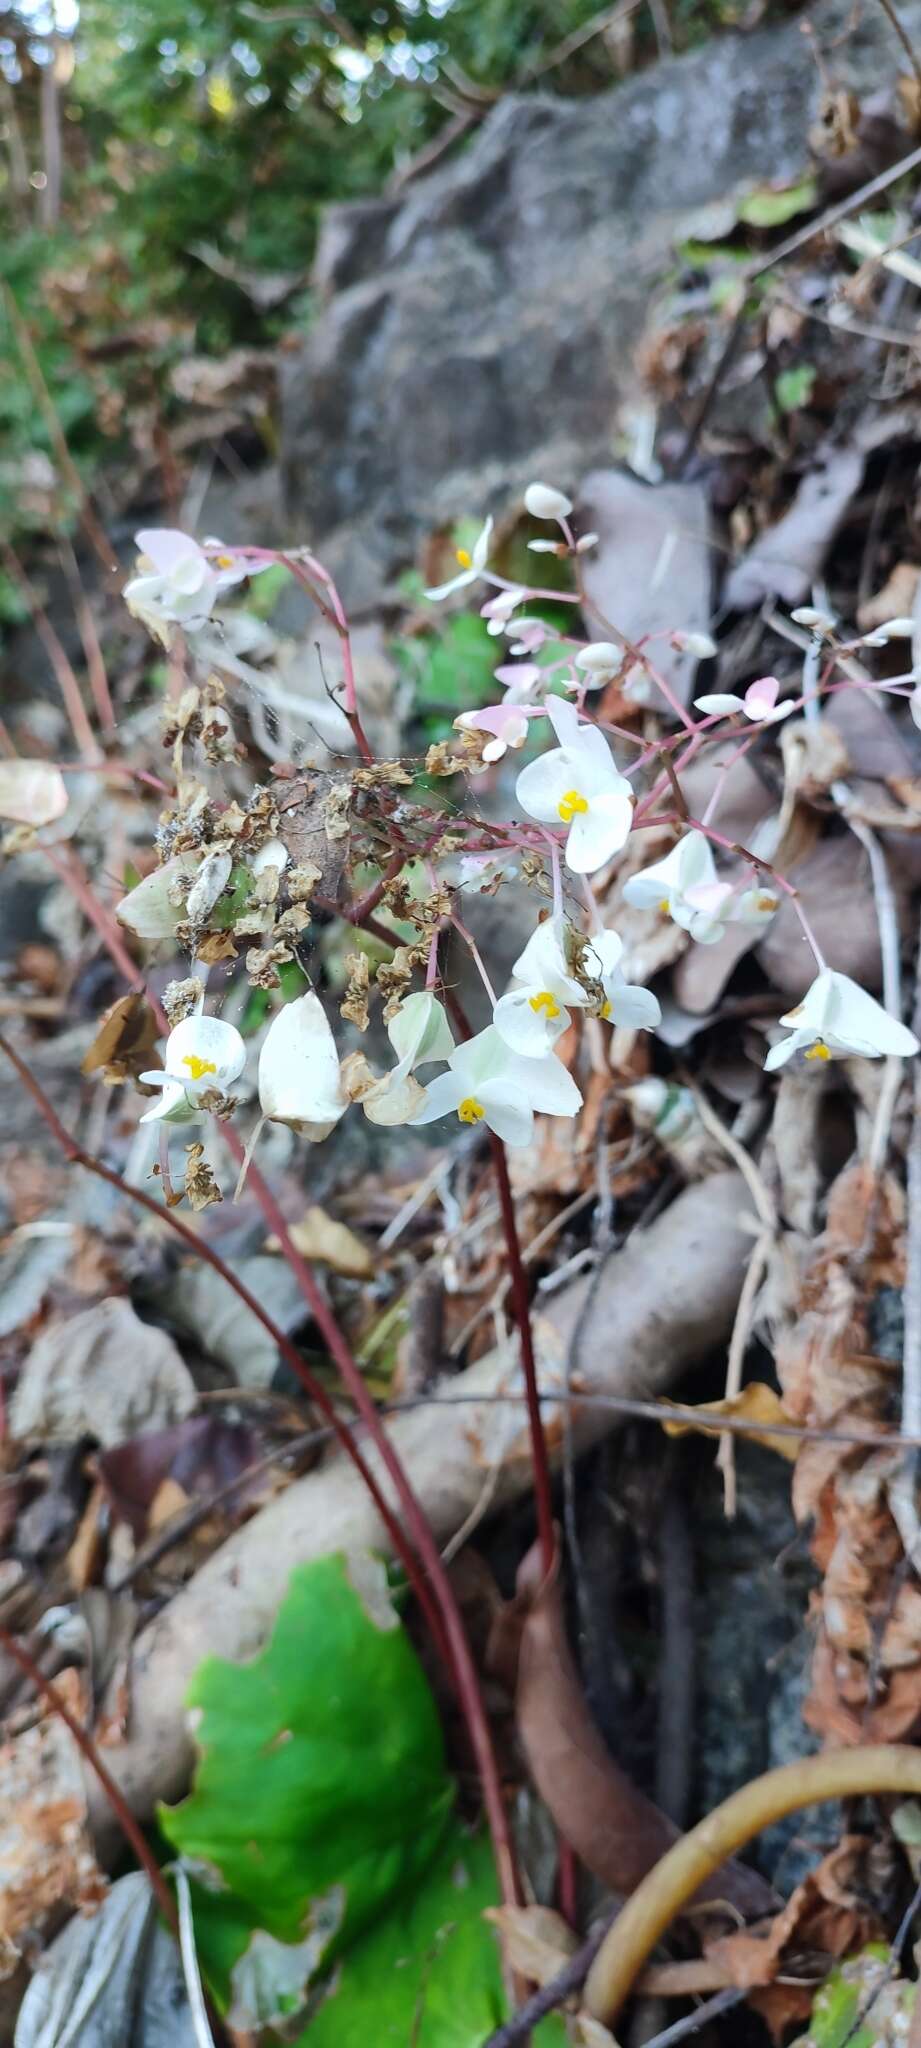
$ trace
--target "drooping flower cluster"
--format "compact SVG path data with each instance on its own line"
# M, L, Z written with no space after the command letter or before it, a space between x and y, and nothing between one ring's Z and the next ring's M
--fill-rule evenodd
M494 890L516 866L550 892L544 864L552 864L553 909L536 924L485 1029L458 1045L435 989L440 983L439 939L451 923L466 937L432 854L430 909L419 906L416 939L384 989L392 1065L377 1073L362 1052L340 1053L323 1005L313 991L282 1004L262 1038L256 1079L260 1114L313 1143L325 1140L351 1107L376 1124L421 1126L451 1115L470 1128L482 1123L511 1146L531 1142L535 1114L573 1117L582 1095L562 1055L567 1032L579 1016L630 1031L655 1031L662 1021L657 995L630 980L630 956L619 933L605 927L589 878L608 868L646 821L662 830L661 808L678 835L669 853L628 875L619 892L626 906L669 919L698 944L715 947L731 926L765 927L776 914L786 884L752 854L728 872L716 866L710 804L701 825L667 811L677 767L662 776L658 736L625 774L611 740L585 708L588 695L614 685L630 696L632 675L655 679L655 670L637 650L612 640L558 642L551 626L524 608L550 593L506 581L490 567L496 528L489 516L470 549L458 549L458 573L426 593L437 601L485 581L490 591L480 611L492 639L507 639L511 656L494 670L503 701L463 712L454 720L465 746L432 772L491 768L510 751L533 751L514 783L520 817L463 852L464 834L443 852L462 851L454 887ZM234 832L218 809L207 829L164 844L168 858L119 908L134 932L153 941L178 934L194 959L204 936L206 962L227 956L208 919L241 883ZM125 594L130 607L160 639L178 627L192 636L208 622L220 597L273 558L266 550L237 551L166 529L139 533L141 560ZM779 1021L786 1034L770 1047L765 1063L772 1072L794 1059L816 1066L840 1057L907 1057L920 1049L913 1033L847 976L828 969L813 943L819 973L800 1002ZM167 1036L163 1067L139 1078L159 1095L141 1121L168 1124L233 1113L237 1083L245 1093L246 1044L234 1025L204 1013L202 992ZM272 971L310 921L303 905L320 870L293 866L267 791L264 817L243 862L246 895L235 908L233 932L261 936L247 962L259 987L278 986ZM712 691L693 700L704 721L723 722L740 754L801 707L768 675L739 693ZM556 524L559 538L528 542L533 549L573 557L596 540L574 535L572 501L552 486L536 482L523 495L530 517ZM366 750L363 789L409 780L399 764L369 764ZM717 652L708 636L674 630L669 640L702 661ZM367 1003L350 993L342 1012L367 1024ZM352 795L346 778L330 797L347 811ZM412 971L428 961L426 988L412 992ZM816 637L830 630L829 622L802 612ZM213 741L222 685L207 711ZM338 811L326 823L330 841L341 835ZM398 876L392 887L402 891L400 916L412 899ZM587 908L573 911L581 889Z
M239 555L215 542L207 550L181 531L168 529L142 530L135 536L140 552L137 574L125 585L124 596L129 609L158 637L164 638L164 629L174 623L192 631L206 623L222 593L243 581L253 571Z

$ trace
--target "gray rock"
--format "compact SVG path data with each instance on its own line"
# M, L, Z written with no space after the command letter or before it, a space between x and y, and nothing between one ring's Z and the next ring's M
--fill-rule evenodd
M300 353L282 364L282 480L292 527L321 546L352 611L372 606L433 525L494 507L537 474L571 488L585 468L611 459L619 406L632 377L630 357L650 297L692 215L755 180L794 178L808 162L807 137L818 83L796 21L743 36L729 35L594 98L564 101L541 95L508 97L497 105L467 147L402 194L333 207L327 215L315 275L328 300ZM875 87L905 65L882 11L866 11L856 31L840 0L813 17L822 48L847 26L834 58L836 82Z

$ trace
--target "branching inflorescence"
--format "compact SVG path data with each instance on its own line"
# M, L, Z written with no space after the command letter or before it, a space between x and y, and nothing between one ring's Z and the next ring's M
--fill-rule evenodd
M797 616L811 637L804 698L783 697L775 677L758 678L743 694L704 693L688 711L656 667L649 645L617 637L586 642L550 627L533 607L581 600L581 559L596 537L574 535L568 498L540 483L524 494L529 515L556 525L556 536L529 543L575 566L572 592L510 582L491 567L492 519L429 600L485 586L481 614L497 647L497 702L458 715L456 744L431 746L424 765L375 758L358 696L348 622L333 579L310 551L228 547L163 529L139 533L140 562L124 593L130 608L170 653L175 676L188 676L166 707L175 787L157 827L156 864L116 907L125 934L185 955L187 969L152 1007L165 1041L159 1066L119 1042L117 1078L133 1077L148 1094L141 1121L157 1127L163 1195L175 1204L168 1146L171 1127L217 1120L291 1266L388 1478L406 1527L405 1564L457 1683L481 1774L506 1899L515 1897L515 1879L495 1760L459 1614L439 1554L342 1334L252 1156L266 1121L283 1125L309 1144L323 1143L348 1113L383 1126L485 1126L493 1149L531 1427L539 1534L545 1570L554 1567L555 1535L527 1297L504 1146L527 1147L537 1115L576 1118L583 1094L561 1051L575 1019L654 1034L662 1019L656 995L632 977L630 951L601 910L611 873L623 862L622 901L675 924L696 944L714 945L730 926L766 927L789 897L815 960L816 976L767 1052L767 1068L848 1057L908 1057L920 1044L901 1019L824 959L794 887L764 856L731 842L712 822L733 768L762 733L838 687L882 687L921 702L915 671L880 685L852 681L832 622L811 611ZM358 759L333 755L321 770L283 766L242 799L212 786L244 757L234 727L233 678L248 671L223 652L222 600L247 578L281 564L314 600L341 652L341 708ZM361 1050L342 1050L312 980L311 922L334 914L369 946L349 955L342 1015L362 1033L376 988L392 1055L378 1072ZM498 889L516 871L545 898L504 990L496 992L465 920L464 896ZM213 967L237 959L243 942L247 980L276 1006L261 1036L254 1082L259 1106L245 1143L234 1122L248 1091L249 1042L208 993ZM531 756L515 778L516 816L500 824L432 799L432 779L479 773L528 745ZM73 850L51 838L48 858L78 897L122 973L142 984L116 923L96 898ZM467 944L490 999L491 1021L472 1035L456 995L446 951ZM662 721L645 738L593 716L590 700L616 679L627 702L661 703ZM726 747L704 816L691 817L680 776L713 740ZM197 1209L223 1196L198 1143L189 1146L184 1191ZM37 770L47 824L67 805L42 763L19 765ZM635 836L649 830L674 837L665 856L639 863ZM716 652L707 638L674 629L672 641L700 659ZM909 622L894 620L857 645L898 639ZM285 967L301 968L301 992L284 998ZM17 829L29 844L28 814L8 809ZM345 1449L364 1466L350 1431L340 1430ZM67 1138L71 1156L97 1169Z

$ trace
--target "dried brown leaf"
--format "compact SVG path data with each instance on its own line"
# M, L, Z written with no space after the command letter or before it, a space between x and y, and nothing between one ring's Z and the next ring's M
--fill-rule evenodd
M105 1012L95 1037L81 1063L81 1071L88 1075L100 1071L106 1086L117 1085L129 1079L137 1081L141 1073L161 1064L156 1048L159 1035L157 1020L145 996L138 993L131 993L120 998Z
M0 1748L0 1976L11 1974L28 1939L38 1933L50 1915L64 1907L90 1909L103 1899L108 1884L95 1859L86 1824L86 1804L82 1757L73 1737L60 1717L50 1713ZM66 1671L55 1682L71 1710L81 1722L87 1715L82 1683L76 1671Z
M799 605L807 600L835 534L862 480L865 457L861 451L840 446L804 476L789 507L780 519L761 534L727 577L724 596L729 608L745 611L760 605L767 598L778 598L787 605Z
M705 1418L727 1416L744 1420L753 1425L749 1440L759 1443L786 1459L795 1462L798 1454L798 1447L796 1438L774 1434L769 1426L773 1423L790 1424L793 1420L775 1389L764 1383L755 1381L747 1384L740 1394L701 1404L695 1404L700 1421L694 1424L686 1421L664 1422L663 1427L667 1435L679 1437L696 1431L712 1437L720 1434L717 1421L712 1423Z
M631 1782L610 1755L590 1715L567 1640L558 1574L543 1579L539 1549L535 1544L519 1569L514 1607L521 1626L516 1689L516 1726L535 1784L563 1834L592 1874L613 1891L628 1895L678 1835L678 1830ZM698 1899L727 1898L745 1915L773 1909L771 1890L758 1875L733 1862L726 1865L699 1891ZM508 1658L508 1637L503 1646Z
M375 1261L369 1248L344 1224L331 1217L320 1207L312 1205L301 1219L289 1226L290 1235L297 1249L305 1259L317 1262L346 1277L371 1279L376 1269ZM267 1249L274 1252L281 1249L279 1238L273 1237L268 1240Z

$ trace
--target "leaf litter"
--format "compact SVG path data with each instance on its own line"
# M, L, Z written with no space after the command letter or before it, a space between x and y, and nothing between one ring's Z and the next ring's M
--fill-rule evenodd
M745 1386L721 1392L722 1355L695 1374L680 1418L630 1422L618 1499L599 1465L578 1462L569 1582L512 1591L532 1534L496 1488L466 1539L503 1584L491 1648L477 1645L509 1788L525 1789L580 1853L596 1904L630 1888L683 1824L659 1809L645 1716L691 1653L670 1599L670 1563L636 1497L659 1486L668 1434L702 1492L712 1436L734 1422L793 1494L789 1542L810 1551L813 1591L764 1667L806 1648L800 1748L917 1741L921 1727L921 1627L914 1478L899 1439L904 1300L914 1217L901 1166L911 1136L904 1098L886 1106L845 1064L806 1093L792 1071L769 1096L758 1076L766 1037L809 979L800 923L786 902L765 931L691 950L680 928L620 900L626 866L600 895L638 981L652 977L671 1018L666 1062L629 1032L600 1057L588 1021L563 1048L589 1105L575 1141L545 1118L513 1176L527 1273L536 1293L597 1273L657 1206L727 1163L682 1077L691 1056L722 1124L768 1185L776 1217L741 1333ZM199 1951L236 2027L283 2021L289 2038L477 2048L505 2014L501 1958L538 1984L566 1965L577 1933L548 1901L498 1906L452 1711L403 1628L377 1635L339 1560L294 1581L271 1643L205 1666L192 1700L203 1759L191 1798L162 1818L192 1874ZM919 444L911 277L886 302L892 343L868 341L888 272L846 241L806 240L774 269L767 241L820 202L807 178L790 191L749 194L719 231L739 239L752 279L745 304L726 292L726 249L702 233L654 310L641 358L667 474L658 482L604 469L586 477L578 505L601 538L585 565L586 627L656 641L659 669L685 706L698 688L739 691L767 673L798 698L811 629L789 611L826 604L843 641L915 612L919 577L913 499ZM145 1219L141 1245L97 1216L77 1244L33 1123L0 1132L8 1182L0 1342L8 1428L3 1445L3 1621L34 1641L60 1596L74 1626L78 1590L98 1611L55 1648L80 1713L115 1752L130 1723L132 1677L125 1636L308 1466L318 1418L287 1375L277 1343L219 1279ZM31 744L0 773L4 843L71 845L94 877L117 878L129 961L187 931L260 1027L258 1000L299 967L312 898L337 894L354 825L351 778L320 769L307 785L276 776L260 809L245 794L217 816L204 780L170 858L121 891L149 842L151 807L136 786L107 784L97 808ZM424 1396L448 1357L461 1370L509 1334L509 1302L490 1169L475 1148L433 1162L425 1144L327 1166L305 1187L275 1133L266 1155L296 1247L317 1267L380 1402ZM683 778L692 816L702 816L724 777L719 823L730 845L771 859L778 851L829 962L879 990L885 965L880 893L857 822L880 838L907 965L917 923L918 737L899 699L852 691L735 751L711 749ZM87 1831L82 1769L60 1722L28 1716L18 1693L8 1715L4 1943L40 1965L21 2012L16 2048L106 2044L118 2008L140 2042L160 2042L158 1971L177 2042L187 2021L173 1943L153 1925L139 1873L107 1888ZM795 1884L765 1867L727 1872L709 1917L690 1916L712 1984L742 1988L778 2042L795 2022L819 2048L865 2047L861 2004L877 1985L867 2041L904 2039L913 1994L903 1978L877 1983L906 1900L906 1847L880 1807L852 1814ZM43 898L41 980L4 972L2 996L71 1130L85 1114L122 1168L136 1143L129 1088L158 1059L155 1011L110 974L97 935L76 923L61 879ZM214 1163L193 1161L194 1222L332 1384L324 1348L275 1247L245 1208L207 1200ZM204 760L236 761L220 686L180 697L166 755L153 743L144 765L194 780ZM181 381L195 406L247 408L249 364L188 362ZM648 745L668 730L636 687L628 645L604 711ZM284 886L254 891L245 856L279 833L292 866ZM373 977L360 951L339 983L330 946L327 985L364 1024ZM285 754L254 684L249 736L282 771ZM699 1593L691 1624L705 1666L710 1618ZM714 377L733 319L743 328L736 362ZM425 1275L438 1273L439 1316L421 1320ZM670 833L648 832L643 863L668 852ZM716 641L715 654L690 652L673 630ZM569 2038L593 2038L573 1995ZM740 1458L740 1512L758 1468ZM600 1666L593 1638L606 1630L619 1642ZM895 641L879 661L895 677L904 655ZM228 657L244 675L258 635ZM833 126L846 144L852 113L837 104ZM533 2037L555 2045L563 2023L549 2019ZM238 1798L259 1786L258 1827ZM686 1967L673 1942L660 1970ZM169 996L155 953L154 994Z

